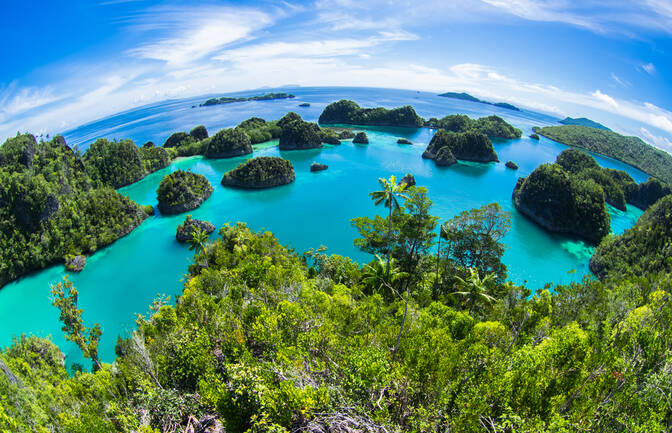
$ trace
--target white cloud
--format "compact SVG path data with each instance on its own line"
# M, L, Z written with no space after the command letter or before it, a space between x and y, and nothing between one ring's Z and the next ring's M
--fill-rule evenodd
M607 104L614 108L618 108L619 106L615 99L608 95L603 93L599 90L597 90L591 94L593 96L598 100Z
M652 75L655 73L656 69L654 64L649 62L650 63L642 64L641 67L642 69L649 74Z
M151 15L151 21L144 15L132 24L132 28L139 30L163 30L168 35L156 41L131 49L128 53L139 58L159 60L174 64L186 64L214 53L231 43L243 40L256 30L268 25L273 21L267 14L255 10L220 8L212 8L191 10L177 9L161 9Z
M631 83L628 81L624 79L619 77L619 76L612 72L611 74L611 78L617 83L623 87L627 88L631 87Z
M641 126L640 130L640 134L645 141L654 146L667 151L667 152L672 153L672 142L667 137L655 135L653 134L645 128Z

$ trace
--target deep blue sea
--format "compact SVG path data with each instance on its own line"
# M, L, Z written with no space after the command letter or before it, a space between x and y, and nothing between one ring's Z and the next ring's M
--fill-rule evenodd
M508 247L504 259L511 280L537 291L548 283L568 283L589 275L588 262L593 248L578 240L546 232L515 211L511 197L517 178L527 175L542 163L552 162L565 146L542 137L539 142L528 138L533 126L555 125L558 119L529 111L516 112L488 105L440 97L430 93L401 90L335 87L327 88L299 87L232 93L226 95L250 96L272 91L295 93L296 99L248 102L198 108L210 95L158 103L131 110L64 132L67 142L84 150L97 138L132 138L139 146L150 140L160 146L172 132L188 130L203 123L212 135L221 128L230 127L254 115L272 121L293 110L307 120L316 121L326 104L342 99L351 99L366 107L411 105L425 118L460 113L475 117L497 114L524 131L522 139L493 142L502 163L482 164L462 163L446 168L436 167L434 162L420 158L434 131L426 128L365 128L371 143L364 147L345 140L342 145L313 150L280 152L274 142L255 146L254 155L281 156L291 161L297 174L294 184L262 191L247 191L225 188L219 183L223 174L251 156L209 161L201 157L184 158L130 186L119 191L142 204L156 205L156 188L164 175L181 167L206 176L215 189L211 197L191 215L218 225L243 221L256 230L270 230L283 242L299 252L325 245L329 252L349 256L363 264L372 258L352 246L356 233L349 221L354 217L385 212L375 207L367 194L378 188L378 178L413 173L419 186L426 186L434 203L432 213L444 221L465 210L496 202L512 214L512 228L504 240ZM136 313L145 313L157 294L175 295L181 292L183 276L193 254L175 240L175 230L186 215L164 217L157 214L124 238L90 256L83 272L69 276L80 292L79 303L86 323L99 322L102 326L101 354L104 361L113 361L115 339L133 328ZM21 334L50 335L66 354L68 362L83 362L77 349L63 339L56 308L50 305L50 285L59 281L66 272L60 264L25 277L0 289L0 347L10 344L12 337ZM632 206L624 213L610 207L613 231L619 233L632 226L642 212ZM625 170L641 183L649 176L618 161L596 156L602 166ZM312 174L308 169L313 161L329 164L329 170ZM507 159L518 163L519 171L504 168ZM397 145L398 137L408 138L414 145ZM297 106L305 101L311 104L307 109Z

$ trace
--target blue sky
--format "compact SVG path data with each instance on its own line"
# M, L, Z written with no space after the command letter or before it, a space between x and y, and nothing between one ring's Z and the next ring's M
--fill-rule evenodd
M0 73L0 139L22 131L54 133L133 107L165 99L286 85L338 85L391 87L435 91L467 91L482 98L507 102L560 116L589 116L619 131L638 136L659 147L672 151L672 0L450 0L366 0L161 2L134 0L3 2L0 24L3 64Z

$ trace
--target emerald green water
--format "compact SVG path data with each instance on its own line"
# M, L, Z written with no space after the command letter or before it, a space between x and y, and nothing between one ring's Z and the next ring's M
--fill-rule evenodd
M249 191L226 188L220 185L222 175L248 157L209 161L199 156L177 160L171 166L119 191L140 203L156 205L156 188L164 175L177 169L187 169L206 176L216 190L200 208L190 212L195 218L209 220L217 226L242 220L253 228L270 230L284 243L301 252L324 244L330 252L349 256L361 263L371 259L351 244L356 234L350 223L351 218L383 211L374 207L367 194L377 188L377 178L414 173L418 185L427 187L434 204L432 213L444 220L466 210L495 201L512 213L512 229L504 240L508 247L504 257L511 280L536 290L548 283L568 283L589 274L588 261L593 249L581 241L547 233L516 212L511 201L511 193L518 177L527 175L541 163L551 161L566 147L546 139L536 141L526 138L532 126L551 123L552 119L534 113L508 114L485 105L432 99L432 95L377 90L386 96L384 105L414 104L422 116L479 111L476 115L498 114L524 130L524 139L494 142L502 164L459 164L446 168L436 167L432 161L422 159L421 155L433 132L427 129L368 128L370 145L362 146L348 142L315 150L282 152L272 143L256 146L254 155L281 156L290 160L295 168L296 181L290 185L261 191ZM184 220L185 214L176 216L153 216L126 237L89 257L84 271L69 276L80 291L80 305L87 323L100 322L104 332L100 347L102 358L107 361L114 359L114 344L117 336L133 329L135 313L144 313L157 294L175 295L181 293L181 280L193 254L175 240L175 229ZM61 264L30 275L0 289L0 346L9 344L13 335L28 333L51 336L67 355L68 362L82 362L79 352L62 338L56 309L50 305L49 286L61 279L65 272ZM189 117L178 127L157 126L155 106L124 114L126 129L119 127L114 133L126 133L138 142L152 138L160 142L169 132L198 124ZM338 99L337 94L348 93L341 89L296 89L297 100L275 104L266 119L277 118L303 101L311 102L311 111L301 112L306 119L314 120L326 103ZM270 110L266 102L228 108L219 115L227 115L225 121L218 117L218 127L236 124L254 110ZM642 212L629 205L627 213L610 208L613 232L619 233L632 226ZM197 116L196 110L185 109L195 101L187 100L176 108L162 108L174 118L180 116ZM598 157L601 165L627 170L640 182L647 176L616 161ZM352 99L374 100L377 94L372 90L350 89ZM88 125L66 136L72 143L89 135L95 126ZM313 161L329 164L329 170L312 174L308 169ZM521 168L517 171L505 169L503 161L514 160ZM414 145L398 145L395 140L402 136L414 141ZM133 132L142 119L148 119L144 132ZM99 135L116 136L98 124ZM217 129L206 122L211 132ZM202 111L210 115L216 111Z

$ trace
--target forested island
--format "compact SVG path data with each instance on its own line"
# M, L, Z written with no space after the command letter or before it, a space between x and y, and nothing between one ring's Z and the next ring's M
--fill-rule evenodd
M97 142L92 155L104 155L100 161L97 157L84 158L68 146L62 136L57 136L49 141L37 141L33 135L23 134L7 140L0 148L0 286L29 272L57 262L63 262L66 257L92 253L126 235L145 220L154 211L143 207L116 192L112 187L118 182L124 184L131 178L144 176L146 169L138 147L131 143ZM108 146L118 147L121 153L129 151L130 161L117 157L107 159ZM121 173L130 170L128 174Z
M610 217L605 206L605 201L603 189L591 179L586 180L570 174L558 163L541 165L528 176L518 180L513 193L513 197L516 209L549 231L568 234L580 237L594 244L598 243L610 232Z
M201 175L188 171L178 170L165 176L160 183L157 191L158 207L162 214L176 214L185 212L199 207L213 192L213 188L205 177Z
M494 103L482 100L464 92L459 93L457 92L445 92L437 96L450 98L455 99L463 100L495 106L515 111L521 111L519 108L511 104L502 102Z
M226 97L212 98L207 100L199 106L206 106L219 105L239 102L256 101L261 101L281 99L288 99L295 98L295 95L291 94L283 93L267 93L267 94L255 96L247 97Z
M499 160L490 140L485 134L474 132L463 132L457 133L444 130L439 130L432 138L422 157L428 159L434 159L437 165L449 166L453 164L458 160L478 162L498 162Z
M356 102L347 100L341 100L328 105L319 116L318 124L346 124L357 125L413 127L418 128L423 126L424 120L419 116L411 106L407 106L391 109L387 109L382 107L372 108L362 108Z
M612 131L609 128L599 123L587 118L577 118L567 117L564 119L558 122L564 125L576 125L583 126L610 131Z
M459 114L444 117L440 119L436 118L431 118L425 122L425 125L431 127L457 133L472 132L481 133L493 138L510 139L520 138L522 135L522 131L509 124L498 116L489 116L476 119L472 119L468 116Z
M240 164L234 169L226 173L223 177L221 183L226 186L249 189L261 189L274 187L284 185L292 182L296 179L293 167L288 160L278 157L257 157L248 160Z
M644 247L651 240L662 246L672 241L661 215L669 215L672 198L663 199L646 213L630 237L635 241L624 260L597 279L537 291L507 281L503 239L511 225L510 216L495 203L464 212L442 223L433 214L429 190L397 181L393 175L371 193L371 206L381 203L381 215L353 218L359 249L374 254L372 262L360 266L347 257L326 254L322 248L300 254L280 244L270 231L254 232L243 224L223 225L214 241L193 240L196 255L187 269L182 292L173 305L158 297L146 315L139 315L131 335L118 339L114 364L101 362L96 347L103 330L77 306L77 289L67 279L52 287L53 304L60 310L65 332L92 363L67 374L60 350L47 339L23 336L0 352L0 429L9 431L118 432L348 432L457 431L461 432L666 431L672 421L672 410L666 403L671 382L672 306L669 264L659 259L669 252ZM634 260L647 265L627 273ZM546 165L542 170L563 170L559 165Z
M635 167L648 174L655 177L668 184L672 183L672 156L666 152L649 145L637 137L629 137L610 131L583 126L568 125L566 126L551 126L540 128L534 128L536 132L558 142L571 146L580 148L616 159Z

